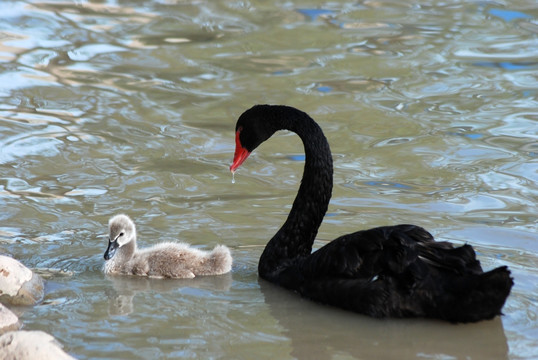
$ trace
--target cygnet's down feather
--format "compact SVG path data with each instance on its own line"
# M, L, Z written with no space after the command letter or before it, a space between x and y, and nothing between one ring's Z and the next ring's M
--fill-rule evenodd
M105 261L103 271L107 274L117 274L172 278L192 278L196 276L219 275L231 271L232 259L230 251L225 245L218 245L210 252L194 248L185 243L179 243L167 242L158 244L148 248L138 250L136 243L136 229L133 221L127 215L121 214L113 217L109 220L109 239L108 247L104 255Z

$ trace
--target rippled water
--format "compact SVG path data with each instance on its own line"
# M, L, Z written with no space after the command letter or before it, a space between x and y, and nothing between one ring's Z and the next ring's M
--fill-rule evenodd
M2 0L0 8L0 251L9 253L48 278L45 301L36 307L17 309L26 329L44 329L56 337L69 353L81 359L156 358L339 358L532 359L538 351L538 240L537 231L538 167L538 12L534 1L417 2L403 1L190 1L20 1ZM319 232L319 245L343 233L379 225L412 222L429 228L439 239L475 245L484 268L509 265L516 283L500 318L477 324L456 326L427 320L375 320L314 304L258 280L256 266L263 246L284 220L299 183L303 162L301 143L295 136L283 133L262 146L237 173L235 185L228 170L234 150L234 124L241 112L256 103L285 103L309 112L321 125L331 144L335 161L335 186L329 212ZM107 218L118 212L126 212L137 221L141 246L180 239L206 249L223 242L232 248L235 259L232 275L191 280L157 280L103 277L102 271Z

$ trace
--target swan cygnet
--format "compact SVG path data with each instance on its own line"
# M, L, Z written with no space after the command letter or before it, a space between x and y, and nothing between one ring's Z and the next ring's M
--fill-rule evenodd
M229 248L223 245L218 245L211 251L205 251L191 247L185 243L164 242L145 249L137 249L135 224L127 215L119 214L109 219L109 241L107 249L104 255L105 263L103 269L105 274L117 274L169 278L193 278L197 276L216 275L224 274L231 271L232 259Z

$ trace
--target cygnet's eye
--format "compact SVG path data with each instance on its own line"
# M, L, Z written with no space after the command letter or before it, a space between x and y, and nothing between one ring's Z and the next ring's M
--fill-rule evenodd
M122 237L124 234L122 231L119 235L119 237Z

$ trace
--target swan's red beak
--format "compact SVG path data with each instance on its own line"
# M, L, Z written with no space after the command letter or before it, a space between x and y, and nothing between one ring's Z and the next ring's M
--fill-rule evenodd
M230 170L233 174L239 166L247 159L250 154L250 152L242 146L239 137L240 131L239 129L236 133L236 145L234 157L233 162L230 167Z

